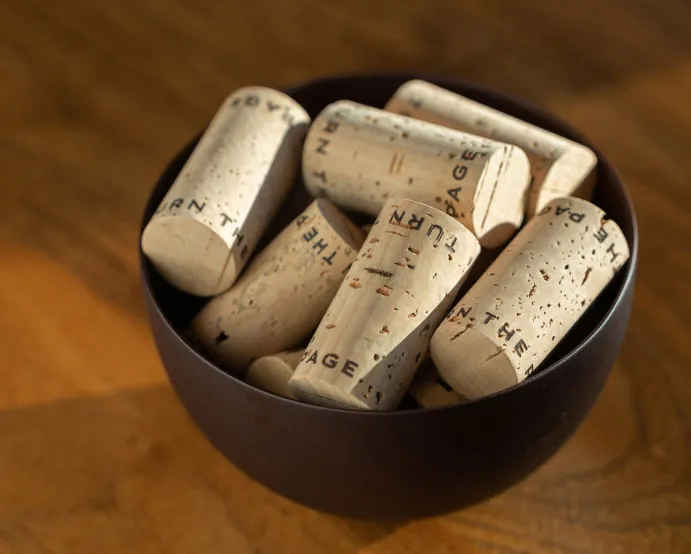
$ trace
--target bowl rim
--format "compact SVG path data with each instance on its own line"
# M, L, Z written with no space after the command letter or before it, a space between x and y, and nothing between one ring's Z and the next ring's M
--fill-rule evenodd
M630 257L623 269L625 275L607 312L582 340L563 356L535 374L508 388L458 404L431 408L421 408L386 411L363 411L314 405L279 396L255 387L219 367L196 351L182 334L176 330L162 311L151 286L149 264L141 248L141 235L149 219L147 215L153 196L163 176L167 174L184 153L195 145L203 132L198 133L175 153L158 176L145 204L140 224L138 245L139 253L139 266L144 293L150 298L152 307L168 332L172 333L192 355L220 378L231 380L255 394L263 395L271 401L289 403L292 408L342 414L346 417L404 418L423 414L462 410L471 406L513 393L543 379L548 375L557 371L586 347L613 316L615 310L622 301L625 294L633 284L638 260L639 238L637 218L632 199L619 174L607 157L603 155L594 143L577 129L549 110L519 96L498 90L491 86L447 75L438 75L421 72L412 71L408 72L370 72L338 74L306 80L296 84L278 89L292 97L297 91L325 85L334 86L340 81L345 82L388 79L405 81L415 79L427 80L445 88L450 87L463 88L471 98L477 93L535 114L542 119L547 119L595 152L600 167L611 176L611 180L620 197L631 223L631 239L629 243Z

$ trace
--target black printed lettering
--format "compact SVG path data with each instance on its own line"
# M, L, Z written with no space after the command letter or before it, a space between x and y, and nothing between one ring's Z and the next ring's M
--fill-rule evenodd
M400 224L402 225L403 220L406 214L406 212L399 213L398 210L394 209L393 213L390 218L389 223L392 224Z
M437 232L437 235L436 242L440 242L441 238L443 237L444 231L442 227L438 225L434 224L433 223L430 227L427 232L427 236L430 237L436 228Z
M180 208L182 205L185 199L179 198L171 202L170 208L169 209L171 210L175 208Z
M269 99L269 101L267 101L267 105L270 112L272 112L280 108L280 104L276 104L272 103Z
M339 126L338 122L333 120L329 120L326 126L323 130L328 133L335 133Z
M414 214L411 214L411 216L408 222L408 227L412 230L419 230L423 223L425 219L424 217L420 218Z
M301 356L301 361L303 361L310 355L311 351L312 350L305 350L303 353L302 358Z
M189 210L193 207L195 207L198 213L202 212L205 206L205 202L201 202L203 203L201 205L196 202L196 200L192 199L189 204L187 208Z
M451 203L447 201L445 210L447 214L451 216L452 217L457 218L458 214L455 208Z
M318 230L314 227L312 227L307 233L303 234L303 240L307 242L311 241L312 239L318 235Z
M523 339L520 339L516 344L513 349L516 354L521 358L522 354L528 350L528 346Z
M454 200L459 201L458 194L462 191L462 187L458 187L450 189L447 190L447 194L454 199Z
M471 311L473 309L471 308L465 308L461 307L458 312L463 318L467 317Z
M570 208L566 207L563 208L558 206L556 208L556 215L558 216L565 212L568 212Z
M317 139L319 143L319 144L316 149L316 152L325 155L327 154L327 151L325 150L326 146L330 143L330 139L321 138L321 137Z
M465 150L462 155L461 158L466 161L470 161L474 160L477 156L479 152L474 152L470 150Z
M245 105L250 106L255 106L259 104L260 100L258 96L251 95L251 96L246 97L245 101Z
M525 371L524 373L525 377L529 377L535 371L534 364L531 364Z
M313 176L319 179L324 183L328 182L327 181L327 178L325 170L323 170L319 172L315 171L313 172Z
M600 228L593 236L597 239L600 244L602 244L608 237L608 233L604 228Z
M319 254L321 254L325 248L326 249L328 247L328 243L324 243L322 238L320 238L317 242L312 245L312 249L319 249Z
M497 319L499 318L495 315L489 312L485 312L486 316L487 316L484 321L484 324L488 324L492 319Z
M572 221L576 223L580 223L585 217L585 214L580 213L576 213L570 210L569 217Z
M619 253L615 252L614 249L615 244L613 243L608 247L607 252L608 254L609 252L612 256L610 260L610 262L614 262L615 260L619 255Z
M342 373L347 375L350 377L354 377L354 370L358 368L358 364L354 362L351 360L346 360L346 361L342 370Z
M508 329L508 323L506 323L500 327L498 331L498 337L500 338L504 338L506 342L510 341L513 336L514 336L515 332Z
M455 180L463 180L466 176L468 170L467 166L463 165L457 165L453 168L452 175Z
M296 223L297 227L300 227L306 221L309 219L309 216L305 215L306 214L302 214L297 218Z
M448 241L445 245L445 247L453 253L456 253L456 251L454 247L457 241L457 237L453 237L450 243Z
M329 265L333 265L333 259L336 255L337 253L338 252L334 251L327 257L326 256L322 257L322 261L323 260Z
M322 365L323 365L328 368L332 369L336 367L339 357L337 354L333 353L328 353L323 357L322 361Z
M318 355L318 351L316 350L307 358L306 363L311 363L316 364L317 362Z
M225 213L221 213L222 220L221 227L223 227L229 222L231 223L235 221Z

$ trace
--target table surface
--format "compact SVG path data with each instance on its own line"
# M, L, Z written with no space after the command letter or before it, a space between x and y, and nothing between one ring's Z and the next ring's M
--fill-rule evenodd
M641 553L691 552L691 299L691 217L691 4L682 1L626 0L559 2L498 0L352 1L224 2L209 0L121 0L117 2L0 0L0 248L4 255L0 267L0 373L0 553L306 553ZM149 333L139 288L137 264L138 219L150 188L169 156L209 119L226 94L243 84L287 85L307 78L341 72L411 69L445 73L491 84L546 106L585 132L615 162L637 205L641 235L640 267L631 324L621 356L594 410L572 440L544 467L512 489L480 505L444 517L395 525L357 522L318 513L285 500L252 481L223 459L194 427L167 382Z

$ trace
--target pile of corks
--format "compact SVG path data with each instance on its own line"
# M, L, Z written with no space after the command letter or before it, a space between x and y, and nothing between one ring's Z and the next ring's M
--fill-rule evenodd
M452 405L512 387L534 373L630 257L627 242L618 225L588 200L595 184L597 158L589 148L430 83L416 80L401 85L383 110L344 100L326 106L313 121L299 103L279 91L261 87L245 87L228 96L143 232L141 247L157 272L179 290L210 299L192 321L194 335L205 355L220 367L259 388L296 401L343 409L389 411L411 402L424 409ZM315 200L262 250L252 256L259 241L293 186L301 186L297 175ZM375 216L372 226L358 227L340 209Z

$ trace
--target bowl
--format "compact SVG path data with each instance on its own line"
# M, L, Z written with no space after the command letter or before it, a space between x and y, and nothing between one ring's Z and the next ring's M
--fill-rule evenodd
M592 143L548 112L511 96L460 80L413 74L330 77L298 85L286 91L314 117L328 104L343 98L382 108L400 84L419 77L589 146L599 155L598 182L593 199L620 225L631 247L631 259L545 363L543 370L512 388L461 405L428 410L410 409L385 413L357 412L306 405L256 389L220 369L195 351L183 330L204 301L174 290L161 279L140 251L141 277L148 315L156 346L175 391L198 427L233 464L257 481L281 495L318 510L361 519L398 520L435 515L459 509L495 495L531 473L557 451L582 422L596 400L618 355L629 319L634 286L638 242L634 207L616 171ZM194 139L175 156L157 182L146 207L142 227L146 224L198 140ZM310 202L302 183L297 181L264 239L265 244Z

